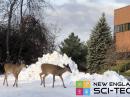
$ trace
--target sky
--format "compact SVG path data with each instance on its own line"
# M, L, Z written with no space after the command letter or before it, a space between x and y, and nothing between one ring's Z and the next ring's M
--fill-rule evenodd
M66 37L67 38L70 33L73 32L77 35L78 35L81 40L82 41L86 41L88 40L92 29L96 24L98 20L104 11L105 15L106 13L106 18L108 23L111 27L112 28L111 30L113 33L113 25L114 9L117 9L125 6L130 5L130 0L50 0L50 4L51 4L53 8L48 8L46 12L47 16L46 18L46 22L50 24L56 25L57 28L61 30L58 30L59 33L56 34L57 38L56 41L59 42L63 41Z

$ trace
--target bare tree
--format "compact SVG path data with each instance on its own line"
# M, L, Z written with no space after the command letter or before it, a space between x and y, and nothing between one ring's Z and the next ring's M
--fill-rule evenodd
M0 61L2 62L9 61L14 63L22 59L28 64L30 64L36 61L37 59L37 57L39 57L43 55L43 53L52 52L55 48L55 41L56 35L55 37L56 27L53 31L49 29L45 22L44 19L45 14L43 14L43 12L44 8L48 6L48 2L47 4L46 0L2 0L4 1L3 4L5 7L0 8L0 10L3 10L1 14L2 17L4 17L4 19L0 19L2 22L0 22L0 31L0 52L3 52L1 53L0 54ZM2 44L5 43L7 44Z
M9 61L10 59L9 45L9 35L11 27L11 21L13 12L14 6L18 0L13 0L13 2L10 1L11 5L10 3L10 9L8 15L8 24L7 29L8 27L6 37L6 52L7 56L6 61Z
M118 57L117 54L117 52L116 52L114 44L110 46L107 51L105 56L105 60L103 61L105 61L105 65L107 65L109 67L115 65L116 65L116 61Z

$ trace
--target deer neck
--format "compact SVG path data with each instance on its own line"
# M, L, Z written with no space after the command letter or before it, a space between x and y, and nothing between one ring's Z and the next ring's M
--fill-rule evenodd
M20 70L22 70L23 66L21 64L20 66Z
M60 70L59 71L61 75L67 71L67 69L65 68L63 68Z

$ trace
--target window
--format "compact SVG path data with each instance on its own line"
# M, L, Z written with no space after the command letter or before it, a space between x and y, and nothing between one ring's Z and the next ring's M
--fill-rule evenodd
M129 23L125 24L125 31L128 31L128 24Z
M130 30L130 23L128 23L128 30Z
M130 23L125 23L127 24L115 25L114 28L114 32L121 32L128 31L129 30L130 32Z
M117 32L117 26L114 26L114 32Z
M119 32L122 32L123 30L123 26L121 25L119 25Z
M122 25L123 29L122 32L126 31L126 27L125 29L126 24L124 24Z

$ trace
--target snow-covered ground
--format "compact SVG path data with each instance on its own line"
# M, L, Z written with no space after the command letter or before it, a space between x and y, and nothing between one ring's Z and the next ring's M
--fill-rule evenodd
M8 83L9 81L9 87L4 86L2 85L4 77L5 76L0 76L0 97L76 97L75 91L76 93L75 82L78 80L89 80L92 82L122 82L126 83L129 81L123 77L124 76L119 75L115 72L111 71L107 71L103 74L102 75L96 74L90 75L88 72L87 74L79 72L77 69L77 66L66 54L62 55L57 52L53 52L55 53L44 55L43 56L43 57L38 59L38 63L37 61L36 64L33 64L26 69L25 69L20 73L19 78L19 86L18 88L12 87L13 82L14 80L13 76L9 76ZM63 76L65 84L67 87L68 88L63 88L61 80L57 77L56 76L55 88L52 88L52 75L50 75L47 77L46 78L46 88L45 88L42 86L40 86L40 80L39 73L41 72L40 67L42 63L51 63L55 65L59 65L59 66L63 67L63 64L69 64L70 68L72 69L73 73L70 73L66 72ZM111 96L112 97L129 97L129 95L125 94L122 95L113 93L114 94L98 95L94 95L92 92L90 97L103 97L101 96L107 97ZM112 88L114 87L109 87Z
M13 88L11 82L9 87L3 86L2 87L2 83L0 80L1 85L0 86L0 97L76 97L75 92L75 87L70 87L64 88L59 85L58 85L54 88L49 87L49 86L45 88L39 85L40 82L38 81L30 83L20 83L18 88ZM96 95L96 96L92 94L90 97L104 97L102 96L107 97L129 97L129 95L117 95L113 94L109 95ZM78 96L81 97L85 97L83 96Z

